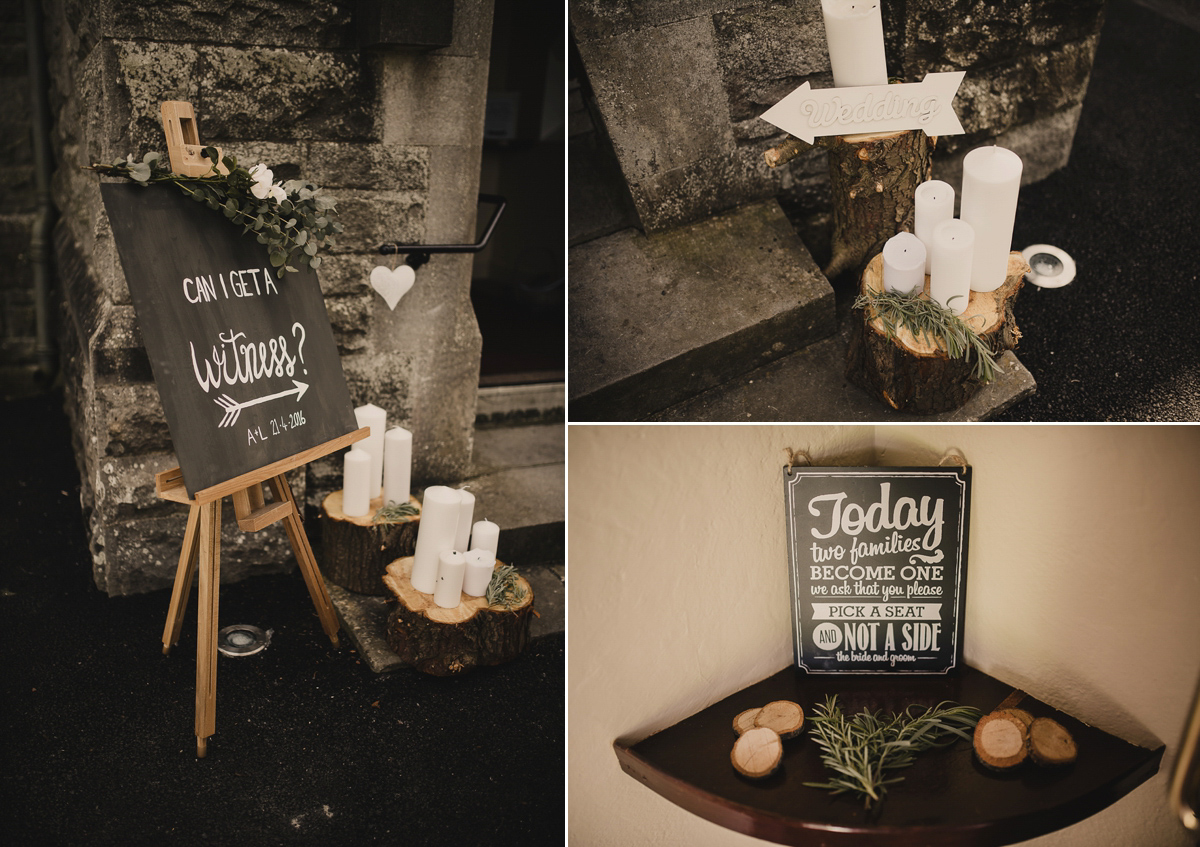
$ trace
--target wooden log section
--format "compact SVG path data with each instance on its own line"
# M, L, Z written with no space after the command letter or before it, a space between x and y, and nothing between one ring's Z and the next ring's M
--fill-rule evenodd
M1068 764L1074 761L1077 755L1077 749L1074 739L1062 725L1050 718L1041 717L1032 720L1028 728L1028 740L1027 744L1030 756L1037 764L1045 766L1056 766Z
M976 755L982 764L993 770L1004 771L1016 767L1027 759L1028 728L1022 718L1014 715L1004 708L983 716L977 724L973 736L973 744Z
M480 665L496 665L516 658L528 643L531 622L534 612L532 587L521 577L517 577L518 584L525 589L525 598L510 609L499 606L489 606L485 598L462 596L459 606L448 609L437 606L432 595L423 594L412 587L411 574L413 560L411 556L396 560L387 566L383 581L397 602L389 615L386 635L389 646L405 663L431 675L446 676L458 674Z
M768 776L778 767L782 759L782 742L778 733L767 727L755 727L741 734L731 752L731 763L738 772L749 778L758 779Z
M409 502L417 508L417 514L395 523L373 523L374 517L383 504L381 497L373 499L365 516L347 516L343 510L343 491L337 490L326 496L321 507L322 541L322 569L326 579L353 592L369 595L384 595L388 592L383 580L387 565L399 558L413 555L420 519L420 502L411 496Z
M869 258L881 249L886 240L900 230L912 231L915 213L915 191L918 185L932 177L932 155L936 140L919 129L895 132L824 137L812 145L795 138L765 152L764 159L771 168L778 167L815 145L828 150L832 211L831 258L823 273L832 280L846 271L858 272Z
M863 310L852 327L847 356L846 375L848 379L884 401L893 409L921 414L936 414L956 409L976 394L985 384L975 376L976 357L951 359L936 342L924 335L918 338L902 326L890 340L877 314L869 307ZM1006 281L993 292L971 292L968 307L961 317L997 355L1016 346L1020 336L1014 313L1015 300L1029 267L1019 252L1010 252ZM861 290L869 294L883 291L883 262L880 254L873 257L862 274ZM929 280L926 276L924 291L919 296L929 297Z
M757 713L754 718L754 725L760 727L767 727L772 729L785 739L792 738L799 734L803 726L804 720L803 709L795 702L784 700L770 702Z

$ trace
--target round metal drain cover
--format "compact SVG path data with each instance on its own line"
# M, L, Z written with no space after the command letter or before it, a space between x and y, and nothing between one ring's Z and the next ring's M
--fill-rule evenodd
M232 625L222 628L218 633L217 648L224 656L237 657L249 656L259 653L270 643L270 633L264 633L260 628L250 625Z
M1028 282L1043 288L1055 288L1065 286L1075 278L1076 268L1074 260L1065 252L1054 246L1042 244L1036 244L1023 249L1022 254L1032 270L1024 276Z

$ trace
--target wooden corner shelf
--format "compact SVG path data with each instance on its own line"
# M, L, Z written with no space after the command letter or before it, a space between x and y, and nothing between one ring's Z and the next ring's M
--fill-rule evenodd
M992 773L976 762L971 745L963 740L946 749L923 752L912 767L896 772L905 779L891 787L882 803L868 812L860 799L804 786L802 782L827 780L818 749L805 732L785 742L782 767L763 781L739 776L729 761L736 736L731 721L740 711L776 700L792 700L804 707L806 718L827 695L836 694L847 715L865 708L899 711L914 703L931 706L945 699L991 711L1014 692L1013 688L969 666L949 676L808 675L790 666L639 742L618 739L613 746L624 771L680 807L729 829L774 842L805 847L849 845L905 845L969 847L1013 844L1074 824L1110 805L1156 774L1165 748L1144 749L1087 725L1027 695L1018 704L1035 717L1053 717L1072 733L1080 750L1075 764L1053 770L1027 763L1011 774Z

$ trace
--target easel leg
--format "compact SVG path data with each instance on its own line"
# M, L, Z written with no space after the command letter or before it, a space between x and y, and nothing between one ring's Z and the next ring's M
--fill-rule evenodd
M203 758L206 754L207 738L215 732L215 712L217 652L216 647L220 572L219 555L221 520L221 500L217 500L199 506L199 564L196 701L195 733L197 738L197 756Z
M179 639L197 563L198 551L198 532L200 520L200 507L193 505L190 509L181 553L163 634L163 654L167 655Z
M299 507L296 503L285 475L281 474L270 479L269 483L277 501L290 501L293 505L292 511L283 521L295 556L300 568L323 629L335 647L339 646L338 634L339 626L335 612L299 516Z

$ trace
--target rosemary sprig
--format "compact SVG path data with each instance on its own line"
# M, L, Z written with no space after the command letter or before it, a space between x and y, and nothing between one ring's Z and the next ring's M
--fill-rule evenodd
M826 782L805 782L806 786L831 790L835 793L849 791L862 796L866 807L882 800L888 785L903 781L901 776L889 776L890 772L913 765L916 753L929 749L948 746L959 737L971 741L971 732L983 713L978 709L945 701L922 711L920 706L913 705L897 715L864 710L847 719L835 695L816 707L809 719L809 734L822 752L821 761L836 774Z
M976 358L975 377L988 384L994 380L996 367L995 356L988 344L983 341L971 326L947 308L935 301L919 294L914 296L893 291L882 291L873 293L861 292L852 306L857 309L873 308L882 323L889 340L894 338L899 327L907 327L916 338L924 334L927 340L941 347L951 359L969 359L973 352Z
M508 609L524 600L526 593L525 588L518 582L516 568L511 565L502 565L496 569L486 590L485 597L490 606L501 606Z
M410 502L400 503L390 502L385 506L381 507L373 517L372 523L381 524L390 524L403 522L403 519L419 514L419 510Z

